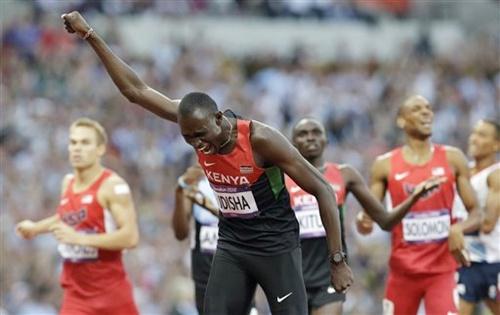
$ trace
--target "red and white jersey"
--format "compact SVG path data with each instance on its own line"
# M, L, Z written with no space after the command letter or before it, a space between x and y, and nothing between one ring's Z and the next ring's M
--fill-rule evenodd
M433 176L445 176L447 180L437 188L429 192L417 201L402 221L392 229L392 247L390 261L390 267L397 272L416 274L442 273L455 270L458 266L449 251L447 242L450 226L454 220L452 216L452 209L455 193L455 178L454 173L447 160L445 147L440 145L433 145L433 156L425 165L413 165L406 162L403 157L401 147L391 151L390 163L391 167L388 179L388 203L395 207L404 201L412 192L417 184Z
M89 246L61 244L57 247L64 260L64 264L61 276L61 284L63 288L84 297L90 297L98 295L107 290L124 282L128 282L121 259L121 250L104 250ZM80 233L93 234L111 232L117 228L110 212L99 204L97 194L103 182L114 173L109 170L105 169L96 181L86 189L80 192L73 192L74 178L69 181L68 186L61 199L57 212L61 219Z
M300 226L300 239L308 238L325 237L326 233L321 220L318 204L315 197L305 191L299 186L288 176L286 176L285 183L290 196L290 202ZM325 169L323 175L330 184L335 194L338 207L342 208L346 195L345 184L338 165L333 163L325 163ZM343 214L341 214L341 219L343 218Z

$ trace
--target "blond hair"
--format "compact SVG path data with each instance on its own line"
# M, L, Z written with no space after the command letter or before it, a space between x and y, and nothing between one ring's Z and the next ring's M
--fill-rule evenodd
M87 127L95 130L96 134L97 142L98 145L102 145L100 144L106 145L108 140L108 138L105 130L102 125L98 122L89 118L87 118L83 117L78 119L72 123L70 127L70 131L75 128L78 127Z

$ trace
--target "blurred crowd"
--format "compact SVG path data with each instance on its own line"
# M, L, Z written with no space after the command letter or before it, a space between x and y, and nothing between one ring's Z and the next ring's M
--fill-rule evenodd
M119 94L92 51L80 40L65 33L57 16L37 11L41 6L41 0L33 14L4 26L2 30L1 65L0 185L1 189L0 232L2 251L0 262L0 308L11 314L55 314L59 304L61 291L58 284L61 261L56 252L56 241L49 235L30 241L19 240L14 233L14 224L22 219L40 219L52 214L58 202L63 174L71 171L67 158L68 125L77 118L87 116L99 120L109 133L110 143L104 164L121 174L132 187L140 223L141 240L139 246L125 254L127 269L134 285L138 304L143 314L195 314L189 270L189 242L176 242L171 225L176 179L192 161L192 152L182 139L175 124L164 121L132 104ZM435 56L429 44L413 43L402 52L400 58L387 63L369 60L363 63L353 63L346 59L317 64L305 49L298 47L290 58L285 59L253 52L242 58L229 57L222 50L203 43L162 42L151 48L150 57L140 58L124 51L119 31L102 34L117 53L127 61L148 84L176 99L190 91L201 90L212 96L223 109L231 109L240 115L265 122L290 135L290 127L299 117L312 116L321 119L327 127L329 142L326 154L328 160L353 165L366 176L374 157L401 142L394 122L396 106L409 94L419 93L431 100L435 113L433 141L464 148L471 124L483 117L498 117L500 100L499 38L479 37L456 49L457 54L449 58ZM360 237L352 228L353 217L360 207L350 200L346 221L350 258L357 284L349 293L345 308L346 314L380 314L389 244L388 235L380 232L371 237ZM94 5L108 14L111 6L122 1L94 1ZM141 1L144 7L125 10L153 9L170 1ZM193 1L189 4L208 5L208 1ZM242 5L251 1L234 1L234 5Z

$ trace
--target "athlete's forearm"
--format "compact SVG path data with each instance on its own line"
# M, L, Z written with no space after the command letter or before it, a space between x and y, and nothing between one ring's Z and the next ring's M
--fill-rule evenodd
M87 234L80 234L80 245L89 246L109 250L119 250L132 248L138 245L139 239L139 234L137 230L131 228L127 229L122 228L115 231L109 233Z
M381 223L377 222L383 230L389 231L397 224L403 219L410 209L418 200L418 196L411 195L391 211L390 212L386 211L383 212L383 218Z
M51 226L59 221L59 216L60 215L56 214L54 215L46 218L39 221L35 222L35 227L34 227L36 235L50 232L50 228Z
M480 227L482 217L481 212L476 208L474 208L469 211L468 216L465 220L457 223L453 224L454 229L458 229L463 233L469 233L477 231Z
M110 48L100 36L94 32L87 40L90 45L94 50L102 62L111 78L119 90L121 94L127 98L131 102L139 105L149 111L165 119L175 122L177 121L177 112L178 100L172 100L164 95L156 91L143 82L130 66L124 62L121 58L114 54Z
M325 189L325 191L320 193L316 196L318 203L319 210L322 223L326 232L327 240L330 253L340 250L342 250L341 234L340 229L340 217L339 212L333 193Z
M173 215L172 220L172 225L176 239L180 240L184 240L189 234L189 224L190 218L188 214L188 209L186 209L187 205L186 198L184 195L183 188L177 187L175 194L175 206Z

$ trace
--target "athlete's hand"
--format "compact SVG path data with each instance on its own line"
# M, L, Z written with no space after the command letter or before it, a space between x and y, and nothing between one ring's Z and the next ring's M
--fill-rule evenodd
M348 263L344 262L339 264L330 264L330 280L332 285L336 292L344 292L350 288L353 282L353 275L351 269L347 264Z
M193 185L197 183L204 174L202 168L197 165L188 168L184 174L182 176L185 182L189 185Z
M470 261L467 250L465 249L463 233L461 229L458 225L451 225L448 238L449 249L451 253L459 264L462 266L470 267Z
M36 228L36 223L30 220L26 220L19 222L16 226L15 230L17 235L22 238L27 240L31 239L37 235Z
M419 198L426 194L428 192L436 188L441 184L443 183L448 179L444 176L433 176L418 184L415 188L412 194L414 197Z
M357 230L360 234L365 235L370 234L373 230L374 225L373 221L367 214L362 211L360 211L356 216L356 226Z
M75 11L72 11L74 12L63 14L62 14L61 18L62 18L64 22L65 28L69 33L75 33L81 37L82 37L89 31L91 27L89 25L79 12Z
M62 221L58 221L58 222L52 225L49 229L53 234L58 241L62 243L69 244L81 245L82 241L82 234L78 233L73 228Z

